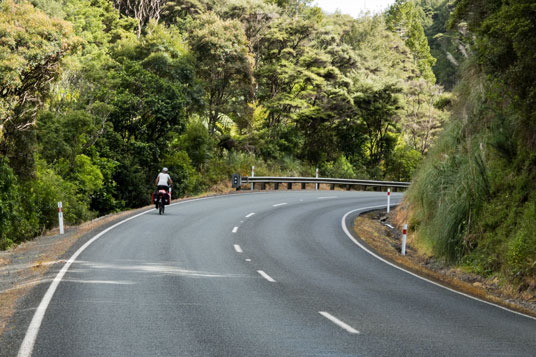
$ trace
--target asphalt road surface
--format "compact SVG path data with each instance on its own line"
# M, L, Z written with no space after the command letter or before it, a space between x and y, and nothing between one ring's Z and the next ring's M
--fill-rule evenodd
M330 191L280 192L232 195L187 202L167 207L164 217L153 210L114 228L90 244L69 267L47 305L42 320L31 326L36 339L27 338L19 354L39 356L413 356L536 355L536 320L466 297L432 284L386 264L364 251L343 230L341 219L348 211L386 205L386 193ZM357 211L347 217L348 226L352 223ZM393 205L402 197L394 192L392 199Z

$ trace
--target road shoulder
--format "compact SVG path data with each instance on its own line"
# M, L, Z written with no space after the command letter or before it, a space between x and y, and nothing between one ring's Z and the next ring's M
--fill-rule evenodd
M397 227L395 213L387 215L385 210L365 213L357 217L354 222L354 233L373 250L385 259L403 268L427 279L431 280L447 287L506 308L514 310L531 316L536 317L536 295L528 296L518 293L513 286L504 285L497 277L487 278L467 272L460 268L450 266L443 262L424 252L424 249L417 249L409 236L405 256L400 255L401 245L401 227Z

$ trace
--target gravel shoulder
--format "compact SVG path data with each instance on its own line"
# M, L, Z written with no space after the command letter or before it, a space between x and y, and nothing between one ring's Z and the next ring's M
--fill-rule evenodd
M374 251L389 261L397 265L440 284L470 295L519 312L536 317L536 288L530 289L520 292L517 287L500 280L498 276L486 278L476 274L465 271L464 268L451 266L420 249L414 243L412 235L408 233L406 256L400 254L401 248L402 228L400 222L399 211L393 211L388 214L384 210L368 212L357 217L354 223L355 233Z

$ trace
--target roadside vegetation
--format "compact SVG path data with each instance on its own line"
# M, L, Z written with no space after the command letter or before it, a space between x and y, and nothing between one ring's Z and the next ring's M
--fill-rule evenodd
M317 166L322 176L409 180L448 118L446 107L452 98L436 82L434 63L423 26L427 18L418 3L399 1L387 14L365 15L357 20L341 14L327 15L306 0L5 0L0 3L0 248L29 239L56 225L58 201L63 201L65 220L72 225L103 214L148 205L155 175L166 165L175 183L175 197L197 194L229 180L231 173L248 174L253 164L257 175L313 176Z
M460 79L455 89L457 99L453 107L450 122L416 174L408 196L411 216L410 222L420 242L428 246L436 255L486 277L499 277L516 285L519 291L534 293L536 286L536 106L536 72L534 67L536 52L536 23L533 14L536 10L536 4L532 1L515 0L510 2L481 0L458 0L448 23L450 35L435 37L453 39L466 57L462 62L458 57Z

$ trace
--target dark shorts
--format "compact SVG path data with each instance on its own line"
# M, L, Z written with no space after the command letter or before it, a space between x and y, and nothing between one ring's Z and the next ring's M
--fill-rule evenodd
M158 187L157 185L157 190L166 190L164 191L169 192L169 188L168 186L160 185Z

